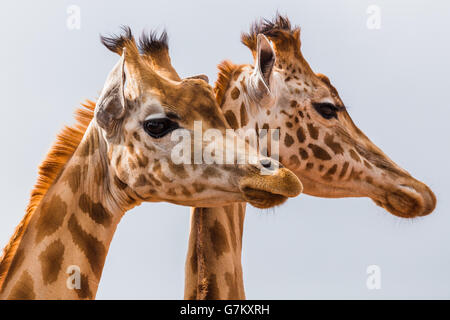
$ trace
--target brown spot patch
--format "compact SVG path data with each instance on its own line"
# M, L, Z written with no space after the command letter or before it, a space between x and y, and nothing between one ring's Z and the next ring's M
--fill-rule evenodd
M189 260L190 262L191 270L193 274L197 274L198 270L198 261L197 250L192 250L192 254Z
M106 255L106 250L103 244L96 238L82 229L77 220L74 213L72 214L68 222L68 228L72 236L72 238L77 247L81 250L86 257L94 273L98 279L100 279Z
M321 147L314 144L308 144L308 149L309 147L312 151L315 158L322 160L330 160L331 158L331 157L327 151L326 151L322 148Z
M94 169L94 180L96 184L96 185L101 186L104 184L104 178L105 176L103 168L101 165L96 165Z
M310 136L312 137L310 138L317 140L319 133L319 132L318 128L313 125L314 124L308 123L307 126L308 131Z
M208 300L212 300L217 299L220 297L219 290L217 282L217 279L215 274L210 274L208 277L208 279L204 279L207 281L207 286L205 299ZM203 288L199 288L199 292L201 292Z
M335 154L343 154L344 150L343 149L339 143L332 141L334 140L334 136L330 134L326 133L324 140L325 144L331 149L332 149Z
M299 166L300 164L300 162L297 156L295 155L291 155L289 159L290 163L290 165L294 167L295 168Z
M78 191L81 181L81 166L79 165L74 165L76 166L72 166L67 169L66 177L66 181L67 181L73 193L75 193Z
M28 271L24 271L18 281L14 286L9 296L8 295L8 300L32 300L36 298L35 292L34 291L34 287L33 280L31 276Z
M302 143L304 142L306 138L305 133L303 127L299 127L297 130L296 134L297 136L297 138L301 144Z
M90 154L89 149L90 151L90 147L88 142L87 140L83 142L79 145L78 151L78 155L82 157L86 157Z
M299 150L299 155L301 156L302 160L304 160L308 159L308 152L304 149L300 147Z
M225 229L221 223L216 219L213 225L209 230L209 233L213 249L215 253L217 258L218 258L223 254L229 251L230 250L230 246L227 239L227 234Z
M293 109L294 108L297 107L298 103L297 105L297 101L293 100L291 100L290 105Z
M173 189L175 188L169 188L167 191L167 195L171 196L175 196L177 195L175 190Z
M149 158L147 156L143 155L139 156L140 155L136 155L139 167L144 168L148 165L149 161Z
M237 240L235 223L234 218L235 220L235 205L229 205L231 206L226 206L223 208L225 212L225 214L228 220L228 226L227 228L230 232L230 237L232 248L235 252L237 245Z
M194 187L195 192L199 193L205 190L206 188L207 187L203 184L195 182L195 183L192 184L193 188Z
M130 154L134 154L135 150L134 151L134 146L132 142L129 142L127 146L128 150Z
M145 175L144 174L140 174L136 180L134 184L134 187L137 188L145 186L150 185L150 184Z
M329 168L327 172L322 177L323 179L327 181L331 181L332 180L332 176L336 173L337 169L337 164L335 164L330 168Z
M346 173L349 166L349 162L345 162L343 166L339 175L340 180Z
M135 164L132 158L128 158L128 164L130 168L134 170L135 169L137 168L136 162Z
M248 119L247 110L246 112L245 104L242 102L240 109L240 113L241 127L243 127L247 125L248 123Z
M210 178L215 177L219 178L223 175L222 174L216 167L212 166L207 166L203 171L202 175L200 175L204 178Z
M313 169L314 165L314 163L310 163L309 161L306 165L306 170L310 170Z
M355 168L352 168L350 174L348 178L348 180L352 180L359 181L361 180L361 177L362 171L357 171L353 169Z
M80 280L80 288L75 290L80 300L81 299L92 299L93 297L89 285L88 277L83 273L81 273Z
M181 187L181 191L184 196L188 198L191 197L192 197L192 193L183 185L179 186Z
M92 130L90 135L87 137L85 141L80 144L79 149L80 150L78 154L83 157L86 157L90 155L93 155L98 148L98 142L99 138L97 130Z
M284 142L287 147L289 147L294 143L294 139L290 135L286 133L285 137Z
M112 215L104 208L102 204L97 202L93 202L89 196L84 192L79 199L79 206L82 211L88 214L93 221L106 227L110 226L112 222Z
M174 175L183 179L187 178L188 176L188 174L185 168L184 164L176 164L171 161L168 161L168 166L170 170Z
M238 99L238 98L240 94L240 90L236 87L234 87L231 91L231 98L234 100Z
M357 162L360 162L361 160L358 154L352 149L349 150L349 151L351 158Z
M154 183L157 187L158 185L158 187L162 185L162 184L158 179L154 177L154 175L150 173L148 173L148 176L150 180L151 184L153 184Z
M224 115L227 121L231 128L232 128L235 130L237 130L239 127L239 125L236 117L234 113L230 110L227 110Z
M144 144L146 148L147 149L151 152L155 152L156 150L157 149L153 146L151 146L147 145L144 141Z
M67 212L67 204L63 201L59 195L54 195L49 201L45 201L40 209L39 213L39 217L37 221L37 225L36 240L38 243L44 238L54 233L62 224L65 216Z
M138 132L134 132L133 135L133 136L136 140L140 142L141 140L140 136Z
M39 261L40 259L42 273L43 281L45 285L51 284L57 280L62 265L65 248L61 240L57 239L50 244L48 246L39 256Z

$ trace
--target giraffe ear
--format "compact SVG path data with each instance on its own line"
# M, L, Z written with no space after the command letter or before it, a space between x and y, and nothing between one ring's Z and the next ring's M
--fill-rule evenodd
M258 34L257 39L257 46L255 60L255 64L254 71L252 75L252 81L253 87L260 93L257 95L266 94L270 94L270 81L273 69L275 62L275 53L268 39L262 34Z
M125 61L126 49L124 48L120 59L109 74L107 78L103 89L96 105L95 112L96 121L106 132L110 133L114 127L114 123L124 115L126 102L124 92L125 82L126 78L125 71Z

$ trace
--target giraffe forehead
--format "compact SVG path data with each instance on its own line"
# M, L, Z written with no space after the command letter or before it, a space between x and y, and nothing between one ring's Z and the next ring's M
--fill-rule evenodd
M278 84L285 84L289 89L289 94L305 97L313 97L318 100L328 98L333 100L329 102L336 103L341 102L337 90L332 86L328 77L322 74L315 74L304 59L299 60L297 59L291 59L287 61L281 59L275 68L274 77L277 81Z

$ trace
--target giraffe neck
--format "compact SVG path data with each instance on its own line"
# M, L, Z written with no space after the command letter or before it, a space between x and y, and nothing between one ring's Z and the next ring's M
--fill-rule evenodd
M185 271L185 299L245 299L241 260L243 227L246 203L237 203L228 206L217 208L192 208L190 234Z
M245 214L245 203L238 203L227 207L209 208L194 208L191 215L191 221L189 242L185 270L185 299L245 299L245 294L241 259L242 253L242 237ZM252 102L248 95L247 81L253 72L252 65L241 65L235 70L230 84L223 87L236 88L232 90L228 90L220 100L221 106L226 119L233 129L265 129L264 123L269 111L260 112L257 105ZM281 117L270 124L272 128L283 126ZM277 70L275 77L279 77Z
M106 155L106 143L97 126L91 123L83 139L73 155L64 167L60 175L50 187L29 219L8 270L4 277L0 292L0 298L7 299L91 299L95 297L109 246L117 226L124 212L138 203L123 188L119 188L109 167ZM73 275L73 287L67 284L68 278ZM80 271L79 275L67 272Z

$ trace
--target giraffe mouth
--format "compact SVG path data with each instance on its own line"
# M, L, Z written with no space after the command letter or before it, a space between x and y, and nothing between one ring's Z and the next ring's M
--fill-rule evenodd
M288 197L278 194L272 193L267 191L256 189L249 187L244 187L242 190L244 197L245 201L249 203L253 206L257 208L263 209L268 208L275 206L280 205L286 201Z
M428 215L434 210L436 203L436 198L429 188L422 184L416 184L416 188L408 185L400 185L395 189L385 193L382 197L373 200L377 205L382 207L392 214L402 218L414 218Z
M288 197L294 197L299 195L303 189L303 185L295 174L289 170L284 168L280 168L270 175L259 175L251 174L240 181L239 188L245 201L258 208L268 208L279 205L285 202Z

